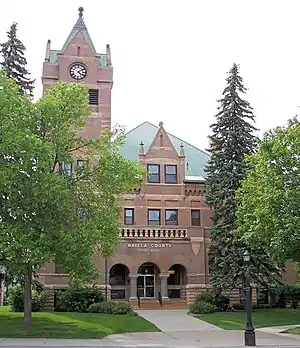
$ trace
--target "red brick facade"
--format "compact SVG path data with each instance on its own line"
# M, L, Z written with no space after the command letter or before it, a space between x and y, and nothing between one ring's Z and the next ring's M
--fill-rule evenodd
M120 231L120 243L115 255L105 260L98 255L94 256L94 261L102 275L97 282L100 289L104 289L107 279L107 291L109 297L117 299L121 298L135 302L138 296L142 298L157 298L160 294L164 302L180 299L192 302L197 294L209 288L208 258L209 232L211 225L211 211L205 204L205 182L188 180L186 176L187 164L184 145L176 149L161 123L151 144L146 149L142 143L136 147L137 155L142 165L146 166L152 174L150 181L132 193L122 196L123 212L122 221L123 225ZM87 137L96 136L111 126L111 92L113 81L113 69L111 65L110 50L108 45L104 55L95 53L84 23L80 16L63 51L51 51L48 41L42 80L45 89L59 81L74 81L70 75L70 66L74 63L81 63L87 68L87 75L82 81L91 90L97 90L98 101L92 105L93 113L87 121L84 133ZM68 283L67 275L58 273L54 264L48 264L41 270L40 278L48 289L58 289L66 287ZM285 276L288 281L294 282L298 279L292 264Z

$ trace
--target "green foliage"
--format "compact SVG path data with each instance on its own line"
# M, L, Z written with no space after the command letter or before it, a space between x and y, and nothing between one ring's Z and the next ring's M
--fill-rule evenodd
M196 298L196 302L204 302L209 303L213 305L215 304L215 300L216 296L214 292L206 291L204 292L203 292Z
M254 134L255 129L253 125L254 117L251 106L246 100L242 99L242 95L247 92L239 73L239 67L234 63L227 79L227 85L224 90L215 123L211 125L212 134L209 138L211 158L206 169L207 175L206 181L208 189L206 200L207 204L213 208L213 226L210 233L211 240L209 254L209 269L212 276L211 283L218 290L237 288L243 285L246 271L246 266L243 260L243 255L246 247L244 242L234 234L236 226L236 212L237 206L235 194L247 172L249 166L245 160L246 156L254 153L256 148L257 140ZM251 260L249 267L250 276L257 285L269 286L280 281L281 277L281 270L260 245L250 250Z
M119 242L120 219L121 209L119 195L129 192L137 184L144 171L137 162L127 160L120 155L119 148L123 141L123 131L117 127L112 133L108 132L101 137L90 139L85 138L81 132L86 118L90 113L88 91L84 85L75 83L58 83L47 91L37 103L32 103L29 98L20 94L16 83L0 71L0 117L1 121L0 134L0 190L1 194L0 229L0 249L10 269L29 281L31 270L35 272L46 263L54 261L68 273L71 279L77 279L89 281L96 279L99 272L93 263L93 256L97 253L108 256L113 254ZM63 168L67 163L73 163L73 170L68 176ZM86 166L78 168L76 164L77 158L86 160Z
M190 304L189 311L190 313L197 314L206 314L213 313L216 311L216 307L212 304L207 302L201 301L199 301L195 303L191 305Z
M284 284L283 286L279 288L279 293L277 305L282 308L289 307L296 309L300 309L300 286L296 284Z
M93 287L78 285L76 284L71 286L65 291L61 292L60 301L60 307L56 310L67 312L88 312L90 305L104 301L104 296L102 292Z
M281 293L283 293L287 299L300 299L300 286L296 284L284 284L281 288Z
M216 295L214 304L216 307L218 311L227 311L229 307L230 301L228 296L221 294L217 294L219 295Z
M300 164L299 156L300 152L300 124L297 118L289 121L287 126L277 128L266 133L260 144L258 152L247 159L251 167L237 194L237 198L239 205L237 213L238 234L243 237L248 244L254 247L258 245L263 245L274 257L278 258L283 262L291 259L300 262Z
M26 49L22 42L17 38L17 23L13 23L7 33L8 39L5 43L0 44L0 54L3 58L3 62L0 63L0 66L5 69L8 77L14 79L18 83L20 92L24 94L27 94L31 97L33 97L33 93L34 85L35 80L30 80L29 73L27 69L26 70L27 61L24 55Z
M137 314L131 307L128 303L124 302L105 301L105 302L96 303L91 305L88 310L91 313L96 313L112 315L136 316Z
M8 301L12 311L17 312L24 312L24 287L21 285L15 285L10 288L9 293L9 297ZM46 294L44 290L40 288L39 291L33 289L32 292L32 311L35 312L39 312L45 304L47 299Z
M205 291L207 292L202 292L196 299L196 303L200 302L202 303L203 302L208 303L215 306L216 310L221 311L225 311L228 309L229 305L229 297L219 293L212 291Z

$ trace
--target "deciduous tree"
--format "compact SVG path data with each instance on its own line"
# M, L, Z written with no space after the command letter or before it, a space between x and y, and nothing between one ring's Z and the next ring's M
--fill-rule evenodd
M287 126L279 127L266 133L260 144L258 152L247 158L251 167L237 194L238 206L237 214L238 220L238 233L251 245L255 248L258 245L264 245L271 254L282 261L292 260L300 262L300 124L298 119L294 118L288 122Z
M56 260L59 265L63 266L72 279L94 280L99 272L92 263L94 253L110 255L114 252L119 240L120 211L119 195L130 191L138 181L143 171L137 162L125 160L119 153L119 147L122 141L120 130L106 134L98 138L88 139L82 136L80 131L84 125L85 119L89 112L88 91L84 85L73 83L59 83L51 89L35 104L18 92L18 86L2 73L0 77L0 118L2 122L0 133L0 151L3 155L0 162L0 190L2 197L0 236L0 248L7 259L23 274L25 281L25 323L29 325L31 321L31 287L32 273L38 270L44 263Z

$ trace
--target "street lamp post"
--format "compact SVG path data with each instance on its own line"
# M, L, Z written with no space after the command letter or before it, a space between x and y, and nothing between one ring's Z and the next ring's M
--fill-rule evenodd
M256 346L255 330L254 329L252 321L252 304L251 287L250 280L249 267L250 255L248 251L245 251L243 258L246 266L245 285L246 308L246 314L247 318L246 323L244 337L245 342L245 346Z

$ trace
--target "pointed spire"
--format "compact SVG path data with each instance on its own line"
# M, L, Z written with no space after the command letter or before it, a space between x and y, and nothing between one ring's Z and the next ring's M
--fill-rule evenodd
M110 46L108 43L106 46L106 52L107 62L107 66L111 66L111 55Z
M181 143L180 148L180 156L183 157L185 156L184 150L184 146L183 143Z
M51 40L48 40L47 43L46 47L45 62L50 62L50 52Z
M141 156L142 154L142 157L145 153L144 152L144 144L141 140L141 143L139 145L139 156Z
M79 7L78 9L79 13L79 17L74 27L74 29L81 30L86 30L86 26L83 20L83 11L84 11L83 7Z
M92 41L88 32L87 28L83 19L83 11L84 11L83 7L79 7L78 12L79 10L79 16L72 30L63 46L62 50L61 51L63 52L71 41L74 39L79 32L83 32L82 33L86 38L94 53L96 54L96 51Z

